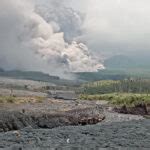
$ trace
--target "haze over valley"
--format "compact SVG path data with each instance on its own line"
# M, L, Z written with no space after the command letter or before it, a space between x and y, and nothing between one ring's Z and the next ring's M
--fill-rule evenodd
M53 150L58 149L66 150L75 149L79 150L98 149L150 149L150 62L150 15L150 0L0 0L0 150L30 150L35 149L44 150L49 149Z

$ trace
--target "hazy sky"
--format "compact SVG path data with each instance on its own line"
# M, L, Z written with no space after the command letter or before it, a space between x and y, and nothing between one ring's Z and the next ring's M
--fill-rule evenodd
M75 9L84 13L86 17L82 25L83 35L78 38L87 43L90 48L99 52L106 53L110 52L115 54L122 53L133 53L137 52L141 54L141 52L150 54L150 1L148 0L63 0L66 6L70 5L74 9ZM47 3L48 0L41 1ZM55 0L60 1L61 0Z
M74 71L77 65L78 67L77 71L86 70L91 70L100 65L96 57L97 55L101 61L101 55L112 54L141 55L143 52L146 56L150 56L150 1L148 0L1 0L0 3L0 66L13 69L17 68L32 69L34 68L50 72L54 71L53 69L60 66L60 70L66 68ZM79 45L73 41L84 42ZM95 56L90 55L94 52ZM29 61L25 61L27 57Z
M139 52L144 51L150 54L150 18L150 1L148 0L80 0L82 1L81 5L84 7L80 7L80 1L77 6L84 10L86 14L86 18L84 23L83 26L84 31L83 38L86 42L87 41L91 48L95 49L98 51L107 52L105 51L112 52L118 52L122 53L131 52ZM74 3L77 3L75 0Z

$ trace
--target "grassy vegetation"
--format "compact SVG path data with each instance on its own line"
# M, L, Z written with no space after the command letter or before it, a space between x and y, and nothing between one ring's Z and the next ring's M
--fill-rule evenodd
M138 104L144 104L142 103L149 105L150 105L150 95L146 94L141 94L125 93L114 93L112 94L108 94L92 95L82 94L80 95L80 99L85 100L104 100L109 101L109 103L114 105L118 105L122 106L123 105L130 106L134 106Z
M120 93L150 93L150 81L149 79L133 78L127 78L129 79L119 80L115 80L117 81L111 80L104 80L93 82L87 83L83 85L82 86L82 93L91 95L96 94L102 94L115 93L119 92Z
M22 97L8 96L0 96L0 104L5 104L12 103L16 104L25 103L42 103L45 99L45 97L38 97L40 96L32 97Z
M16 97L10 96L0 96L0 103L15 103L16 101Z

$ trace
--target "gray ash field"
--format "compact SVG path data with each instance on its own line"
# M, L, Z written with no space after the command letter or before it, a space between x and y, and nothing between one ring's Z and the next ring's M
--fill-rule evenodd
M142 149L150 149L150 120L143 120L141 121L134 121L113 123L104 123L95 125L87 126L79 126L75 127L73 126L67 127L63 127L51 129L35 129L29 128L29 127L17 132L14 132L0 133L0 148L3 149L9 149L18 150L22 149L29 150L36 149L34 150L40 149L38 150L59 149L69 150L84 149L98 149L102 148L111 149L137 149L141 150Z
M22 95L26 97L37 96L44 96L42 102L15 103L1 104L0 107L0 150L56 150L80 150L91 149L95 150L103 148L106 149L133 149L137 150L150 149L150 119L144 119L142 116L126 114L121 114L114 112L106 101L72 100L55 99L53 98L47 97L46 93L35 92L33 88L40 87L35 83L32 85L33 89L23 90L13 89L13 94L21 98ZM89 125L81 126L78 122L81 116L83 114L88 117L94 117L98 115L101 119L101 117L105 116L105 119L94 125ZM2 85L0 90L2 95L9 95L10 89L7 89L7 85L15 85L15 83L8 80L8 84L2 82ZM31 83L26 81L21 81L30 87ZM42 86L46 86L43 83Z
M137 149L141 150L142 149L150 149L150 120L143 119L143 117L134 115L122 114L114 113L104 109L103 113L107 119L95 125L77 126L68 126L58 127L50 129L43 128L41 129L28 126L23 129L15 131L4 132L0 133L0 149L13 150L46 150L53 149L51 150L58 149L70 150L98 149L102 148L109 149ZM55 110L51 110L56 103L62 105L62 109L71 108L75 107L73 101L64 101L60 100L52 104L47 105L48 111L57 111ZM83 108L89 105L92 105L94 110L94 102L87 101L83 106L83 101L80 101L77 107ZM54 125L55 121L51 123L55 126L57 126L57 124ZM36 108L34 111L38 112ZM39 106L38 109L43 107ZM43 110L41 109L41 113Z

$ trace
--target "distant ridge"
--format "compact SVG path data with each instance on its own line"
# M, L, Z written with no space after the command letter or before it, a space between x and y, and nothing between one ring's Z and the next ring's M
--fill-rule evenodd
M77 86L81 83L80 82L76 80L72 80L62 79L61 78L57 76L53 76L48 74L36 71L27 71L13 70L7 71L1 68L0 69L0 77L5 77L17 79L31 80L35 81L48 82L58 85L65 86Z
M3 77L1 76L5 77L9 77L21 79L26 79L39 81L43 80L41 81L57 80L59 80L61 79L57 76L51 76L51 75L40 72L32 71L23 71L17 70L5 71L4 69L0 68L0 76Z
M127 56L121 55L118 55L111 57L105 60L104 65L106 68L116 69L131 68L137 67L137 63L131 58Z

